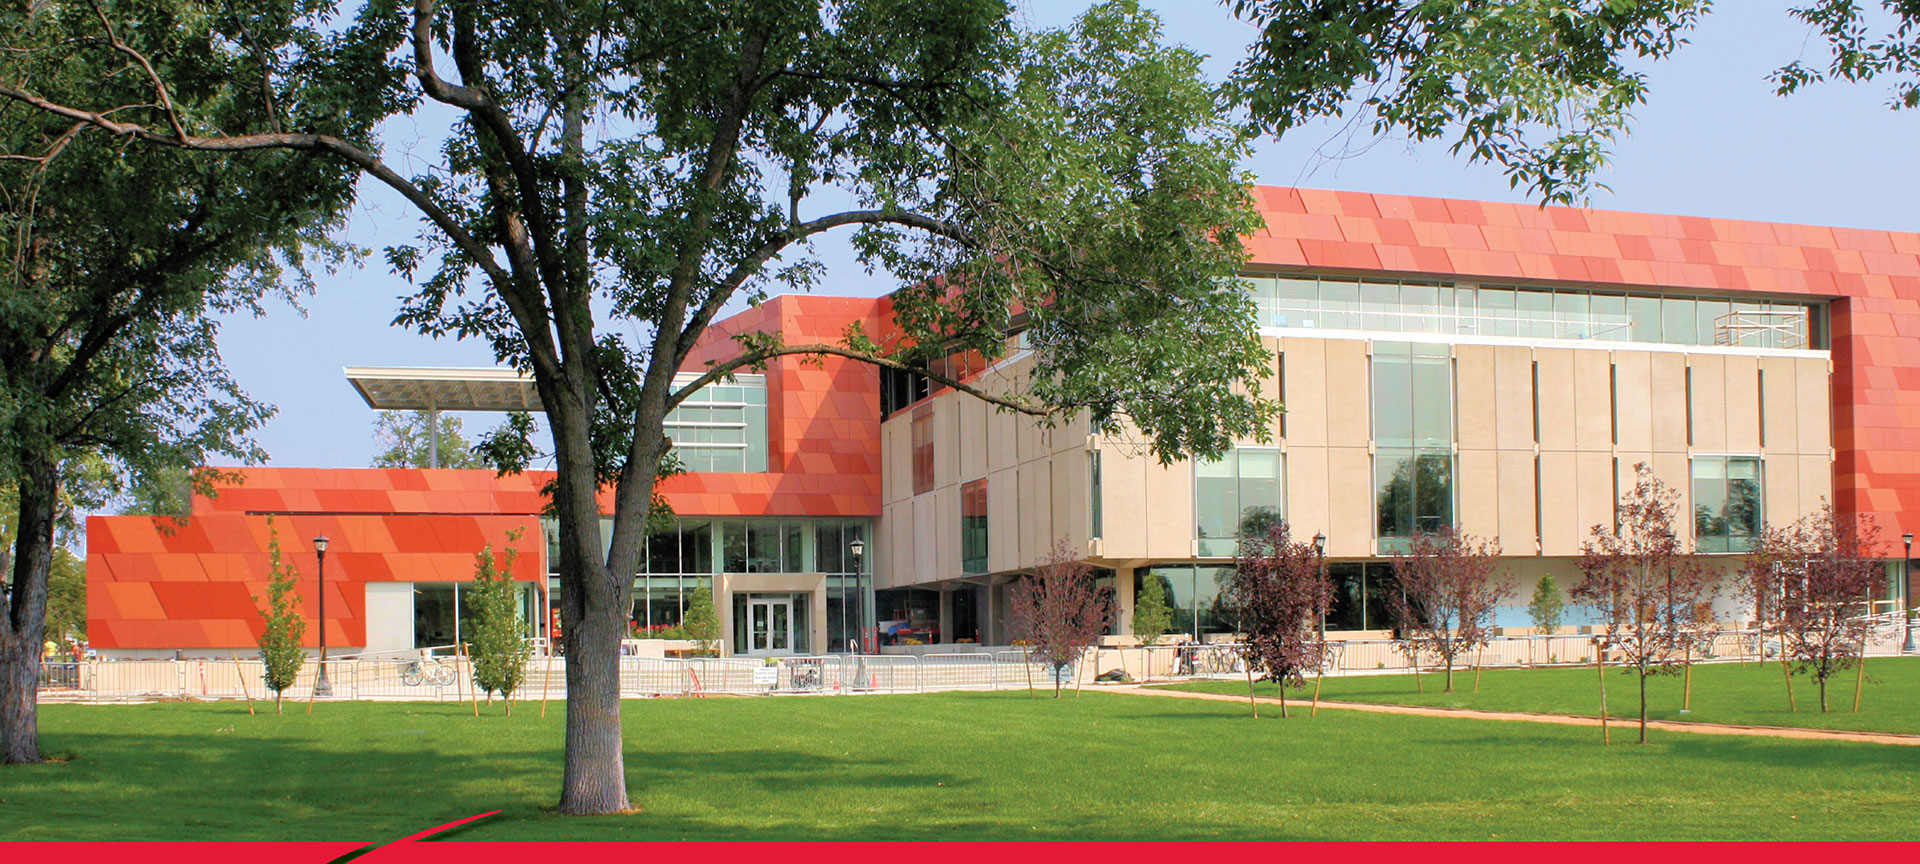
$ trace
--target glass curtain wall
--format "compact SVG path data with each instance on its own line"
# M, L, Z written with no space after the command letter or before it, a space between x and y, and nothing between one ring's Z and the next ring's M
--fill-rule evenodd
M447 647L472 636L465 630L472 627L473 615L468 602L468 592L465 582L417 582L413 584L414 638L415 648ZM516 582L516 608L526 637L535 637L534 626L537 620L535 606L537 594L534 585Z
M1196 532L1201 557L1230 557L1236 554L1239 537L1264 534L1270 526L1284 517L1283 456L1277 448L1237 447L1216 461L1196 461L1194 465Z
M1297 277L1243 277L1250 284L1262 326L1579 340L1592 340L1763 348L1827 348L1821 320L1824 305L1781 301L1735 301L1724 298L1506 286L1465 287L1442 283Z
M670 412L664 422L667 436L672 440L674 452L689 472L764 472L768 470L767 390L763 376L743 376L732 383L716 383L702 388Z
M1185 634L1201 641L1210 634L1234 633L1237 626L1237 617L1225 599L1226 587L1233 573L1231 565L1161 565L1137 571L1139 580L1160 579L1172 616L1170 633ZM1140 585L1135 585L1135 600L1137 605Z
M1696 544L1701 552L1746 552L1752 549L1761 531L1764 511L1764 501L1760 458L1737 456L1696 456L1691 461L1692 496Z
M1376 531L1381 555L1405 550L1409 538L1453 524L1453 408L1451 363L1448 346L1411 343L1375 342L1372 351L1372 408L1375 449Z
M829 641L836 651L857 643L869 631L871 620L870 579L872 554L869 519L768 519L740 520L686 519L648 537L643 557L644 573L637 577L630 626L636 632L678 627L697 588L712 590L714 574L823 574L827 580ZM849 546L856 538L869 545L857 571ZM729 602L726 598L713 598L717 609Z

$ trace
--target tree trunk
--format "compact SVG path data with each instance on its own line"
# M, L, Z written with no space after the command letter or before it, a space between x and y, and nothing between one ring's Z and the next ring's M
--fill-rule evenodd
M1446 659L1444 693L1453 693L1453 658L1449 655Z
M57 494L58 469L51 459L23 458L18 489L19 523L12 563L12 588L4 620L0 622L0 761L9 764L36 763L43 761L37 738L37 691L45 629L45 615L53 546L53 527Z
M1647 683L1648 671L1642 668L1639 680L1640 699L1639 722L1639 743L1643 744L1647 743Z
M1823 675L1819 677L1819 693L1821 713L1829 713L1827 677Z

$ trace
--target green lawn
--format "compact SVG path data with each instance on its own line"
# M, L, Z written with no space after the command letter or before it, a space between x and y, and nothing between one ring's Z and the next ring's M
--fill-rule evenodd
M42 706L44 744L67 762L0 769L0 840L333 839L385 840L497 807L505 812L455 833L460 839L750 840L995 839L1910 839L1920 796L1920 748L1702 735L1663 734L1653 745L1600 747L1592 729L1335 711L1308 718L1250 720L1245 705L1094 692L1058 701L1002 692L895 696L641 701L626 703L629 783L642 814L584 819L550 814L561 771L560 712L474 719L463 705L350 703L318 706L314 715L248 716L240 705Z
M1820 713L1817 684L1804 676L1795 676L1793 687L1799 711L1789 712L1785 680L1780 664L1707 664L1694 668L1691 712L1682 715L1683 682L1680 676L1657 676L1648 680L1649 718L1749 725L1787 726L1920 734L1920 658L1871 658L1859 713L1851 713L1856 674L1850 669L1828 684L1831 713ZM1489 670L1482 674L1478 693L1473 692L1473 672L1456 670L1454 693L1442 693L1443 674L1424 674L1425 693L1420 693L1411 674L1370 675L1325 679L1322 699L1364 702L1598 716L1600 679L1593 666L1579 668ZM1638 718L1638 679L1621 670L1611 668L1606 677L1608 716ZM1245 681L1213 681L1166 685L1172 689L1245 695ZM1262 695L1276 695L1274 685L1261 681L1255 690ZM1312 694L1310 688L1288 696Z

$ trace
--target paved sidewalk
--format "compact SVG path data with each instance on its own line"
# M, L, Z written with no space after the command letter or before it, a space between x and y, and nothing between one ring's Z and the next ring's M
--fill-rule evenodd
M1893 745L1920 746L1920 735L1763 726L1752 726L1672 721L1648 721L1649 730L1690 733L1861 742ZM1320 708L1327 709L1513 722L1529 722L1594 727L1602 725L1599 717L1513 712L1504 712L1419 706L1327 701L1318 702ZM1150 689L1135 685L1109 688L1114 692L1153 696L1247 703L1248 696ZM1632 734L1638 724L1637 718L1609 718L1608 725ZM1290 711L1307 710L1310 702L1303 699L1290 699L1287 704ZM1273 697L1254 697L1261 704L1278 705L1280 700Z

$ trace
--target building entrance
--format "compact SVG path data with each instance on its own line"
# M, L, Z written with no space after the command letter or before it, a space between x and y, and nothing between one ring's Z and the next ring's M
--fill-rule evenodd
M793 602L789 597L755 597L748 599L746 630L748 638L746 654L758 656L770 656L789 655L795 653Z

